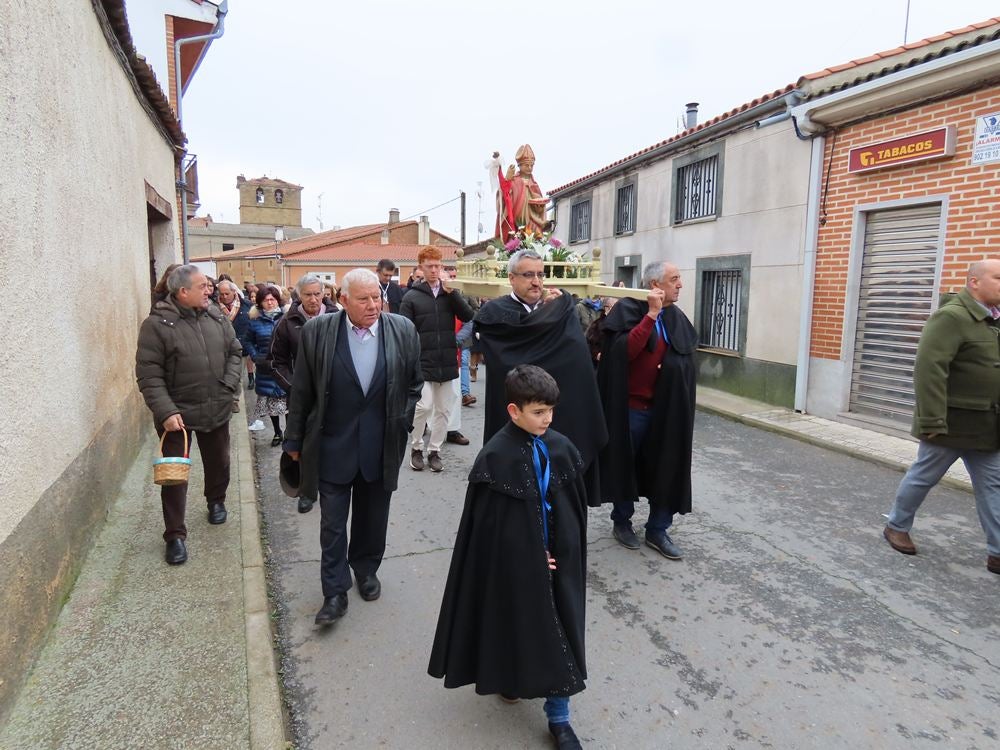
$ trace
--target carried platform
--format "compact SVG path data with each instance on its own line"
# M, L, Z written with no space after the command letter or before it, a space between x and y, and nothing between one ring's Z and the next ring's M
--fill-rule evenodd
M601 248L592 248L592 260L582 261L554 261L544 260L545 286L564 289L580 297L591 297L602 296L619 298L630 297L645 300L650 290L611 286L600 281L601 271ZM496 248L490 245L486 250L486 258L465 260L462 248L455 251L458 258L456 263L457 277L448 284L462 291L468 296L490 298L499 297L509 293L511 288L507 276L506 260L496 260Z

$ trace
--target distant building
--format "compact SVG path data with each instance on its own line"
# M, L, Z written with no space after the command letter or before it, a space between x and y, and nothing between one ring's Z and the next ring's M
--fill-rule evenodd
M331 230L281 242L271 240L254 247L235 251L211 258L204 256L193 258L197 262L215 260L217 274L228 274L240 287L245 282L266 282L284 286L292 285L305 273L312 272L336 284L346 271L359 266L372 267L382 258L391 259L398 265L403 282L415 266L417 249L426 245L434 245L441 248L445 257L445 265L453 265L456 258L454 251L461 246L458 241L431 228L428 217L422 216L419 221L400 221L398 210L392 209L387 222Z
M298 228L302 227L301 208L301 199L302 187L276 178L269 178L265 175L260 178L247 179L242 174L237 177L236 186L239 190L240 206L240 225L267 225L273 227Z
M214 221L210 214L205 217L195 217L189 220L188 227L190 254L192 258L215 258L235 250L259 246L265 243L274 242L276 226L257 224L234 224ZM308 228L281 226L285 239L294 239L314 234L314 230Z

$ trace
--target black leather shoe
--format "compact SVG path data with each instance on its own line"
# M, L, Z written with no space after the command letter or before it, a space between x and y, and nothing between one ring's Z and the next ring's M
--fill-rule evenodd
M621 524L615 523L613 527L613 536L621 545L630 550L638 550L641 546L640 540L632 528L631 524Z
M468 445L471 441L459 431L448 431L446 438L446 442L461 445Z
M358 586L359 592L363 600L368 601L372 601L376 600L380 597L381 589L380 581L374 573L358 581Z
M582 746L570 724L568 723L548 724L549 731L555 742L555 746L561 750L582 750Z
M208 521L210 524L217 525L225 523L227 519L227 512L224 503L211 503L208 507Z
M348 600L346 592L332 597L324 597L324 603L322 607L316 615L314 622L318 625L328 625L343 617L347 610L348 606Z
M187 559L186 545L184 540L179 538L170 540L166 542L165 559L166 563L170 565L179 565L185 563Z
M282 442L283 438L282 433L278 432L279 433L275 433L272 439L271 444L272 447L278 447Z
M679 560L682 556L680 549L674 544L669 536L666 532L647 532L645 536L645 542L647 546L655 550L665 557L672 560Z
M298 506L297 504L298 513L302 514L310 512L313 506L314 502L308 498L304 497L299 497L298 500Z

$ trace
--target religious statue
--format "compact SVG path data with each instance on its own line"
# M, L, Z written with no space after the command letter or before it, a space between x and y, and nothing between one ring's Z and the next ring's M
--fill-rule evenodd
M510 239L510 234L522 229L539 235L549 226L545 217L547 200L532 175L535 157L530 145L525 144L518 149L515 155L518 170L515 175L513 164L509 166L505 176L501 166L499 152L494 152L492 160L488 163L491 173L491 181L497 188L497 218L495 230L495 236L505 242Z

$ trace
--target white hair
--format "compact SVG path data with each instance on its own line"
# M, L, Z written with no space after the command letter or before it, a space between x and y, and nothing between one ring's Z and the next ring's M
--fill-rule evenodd
M535 260L543 260L541 255L533 249L523 249L517 251L510 256L507 266L508 273L517 273L517 268L521 261L526 259Z
M642 275L641 283L643 288L652 288L653 281L661 281L666 272L667 266L671 265L669 261L662 260L651 262L645 266Z
M379 279L377 275L369 269L363 268L355 268L344 275L341 288L341 293L349 297L351 296L351 287L356 285L366 287L379 285Z
M238 295L240 295L240 290L234 282L227 280L223 280L217 283L220 289L224 287L231 288L232 291Z
M191 289L194 275L201 273L200 269L196 266L192 264L185 265L180 265L171 272L167 279L167 288L170 293L175 295L182 289Z

